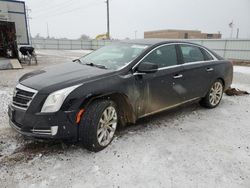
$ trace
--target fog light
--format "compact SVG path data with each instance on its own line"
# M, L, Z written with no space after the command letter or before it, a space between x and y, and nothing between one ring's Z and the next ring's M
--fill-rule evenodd
M58 130L58 126L54 126L52 127L51 128L51 135L54 136L57 134Z

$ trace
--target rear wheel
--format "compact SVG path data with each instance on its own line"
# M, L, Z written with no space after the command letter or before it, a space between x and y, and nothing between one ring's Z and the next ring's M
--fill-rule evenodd
M205 97L200 101L201 106L203 106L207 108L214 108L218 106L219 105L222 98L223 94L224 87L222 81L220 80L216 80L212 85L209 91Z
M102 150L108 146L112 141L114 137L118 123L118 115L117 108L116 104L112 101L108 100L98 100L90 104L87 109L80 124L82 133L82 141L85 148L91 151L93 151L97 152Z

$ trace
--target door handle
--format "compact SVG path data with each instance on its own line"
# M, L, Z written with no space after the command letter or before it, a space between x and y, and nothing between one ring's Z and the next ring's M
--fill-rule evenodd
M206 71L209 72L214 71L214 69L212 68L207 68Z
M183 77L183 75L182 74L178 74L173 77L175 79L179 79Z

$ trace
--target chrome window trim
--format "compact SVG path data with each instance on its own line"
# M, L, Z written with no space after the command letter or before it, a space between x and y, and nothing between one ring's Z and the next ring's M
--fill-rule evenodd
M157 50L157 49L165 46L174 45L183 45L194 46L202 49L209 53L213 58L213 60L210 60L191 62L175 65L169 66L158 68L158 70L163 70L179 67L188 65L204 63L209 62L214 62L219 60L209 51L203 47L195 44L184 43L182 42L177 42L179 43L175 43L163 44L154 48L147 53L141 60L132 67L132 71L134 72L137 66L150 54L155 50Z
M11 106L16 107L14 108L20 109L25 111L28 110L29 107L34 98L38 92L37 90L27 87L19 83L15 88L16 91L16 88L22 90L33 93L35 94L30 98L32 98L29 103L27 108L20 107L13 104L13 102L12 100Z
M204 62L211 62L218 61L218 59L209 51L205 48L201 46L193 44L179 43L182 45L192 46L200 48L207 52L209 54L210 54L213 59L211 60L197 61L191 62L183 63L183 65L188 64L192 64Z
M178 65L174 65L166 67L158 68L158 70L163 70L175 68L180 67L182 67L182 64Z
M183 63L182 66L192 65L199 64L203 64L207 62L216 62L216 60L210 60L208 61L200 61L185 63Z

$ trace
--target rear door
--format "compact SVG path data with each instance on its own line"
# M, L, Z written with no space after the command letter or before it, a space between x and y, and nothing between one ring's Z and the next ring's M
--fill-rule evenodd
M204 49L194 45L184 44L179 44L179 48L180 52L182 55L182 59L184 71L183 74L183 80L186 93L183 94L183 100L187 101L198 97L203 97L207 93L208 89L210 86L213 78L214 70L213 58L211 54Z
M175 105L182 102L181 92L183 92L182 73L183 69L178 60L177 50L177 46L168 44L157 48L147 55L140 63L148 62L157 64L159 68L156 73L150 73L140 76L136 76L139 84L144 86L142 92L144 97L142 99L145 107L144 112L142 115L153 113L164 109L165 108Z

